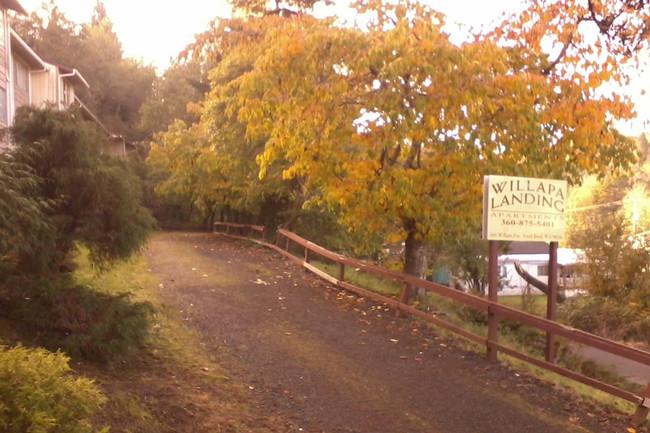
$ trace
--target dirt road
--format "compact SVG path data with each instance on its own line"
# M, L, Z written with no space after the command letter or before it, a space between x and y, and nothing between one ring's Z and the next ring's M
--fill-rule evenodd
M161 279L161 295L165 302L179 311L187 324L199 332L205 345L216 354L228 353L225 367L240 380L245 380L263 408L286 421L288 431L316 433L431 433L612 432L625 431L623 418L576 401L552 386L487 362L482 356L461 350L454 341L438 337L409 319L395 319L393 312L331 287L275 253L254 245L209 234L187 233L167 233L154 236L147 251L152 269Z

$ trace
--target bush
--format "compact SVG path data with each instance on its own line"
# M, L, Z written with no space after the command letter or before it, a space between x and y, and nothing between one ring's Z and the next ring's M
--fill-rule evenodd
M128 294L112 295L96 292L84 286L72 285L65 279L57 284L43 280L39 283L25 283L19 295L13 294L9 299L8 311L11 318L21 323L38 334L43 345L54 350L61 348L72 356L78 356L95 362L110 363L126 358L136 349L144 344L148 334L153 307L149 303L131 302Z
M641 311L638 307L625 301L612 298L597 298L589 297L574 299L566 302L559 308L559 314L563 321L576 328L612 339L627 341L636 341L650 343L650 317L645 311Z
M22 169L7 170L12 166L4 164L0 173L0 186L15 186L17 198L7 214L12 217L9 221L22 221L20 210L26 207L19 199L40 211L24 210L48 229L51 236L37 238L38 242L29 239L34 246L19 256L17 267L21 273L36 275L50 275L58 273L59 267L75 249L78 242L89 248L92 263L100 267L129 257L143 246L148 232L155 224L148 211L141 205L142 193L141 183L126 160L100 154L109 137L93 123L83 121L79 111L60 111L50 108L21 107L17 112L11 132L14 145L10 153L12 165ZM20 225L13 223L14 232L30 234L34 223ZM31 176L25 179L24 172ZM15 240L15 235L7 239Z
M89 419L105 400L103 396L90 379L71 377L67 357L60 352L52 353L42 349L29 349L19 346L9 349L0 346L0 431L8 433L45 433L49 432L64 433L83 433L96 431Z
M39 254L44 245L49 245L48 241L52 239L54 235L51 225L46 217L46 213L51 209L52 203L40 197L39 193L42 180L34 175L33 171L26 165L17 163L10 154L1 154L0 159L0 281L13 272L17 263L27 256L34 256Z

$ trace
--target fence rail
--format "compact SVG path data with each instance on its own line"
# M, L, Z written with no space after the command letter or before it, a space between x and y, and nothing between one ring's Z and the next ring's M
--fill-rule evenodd
M650 382L641 396L565 368L554 363L525 354L499 343L498 334L481 336L408 304L407 293L409 287L423 289L494 316L511 320L566 339L573 342L596 348L605 352L650 366L650 353L534 315L473 295L456 290L436 283L421 279L334 253L291 232L281 229L277 231L274 243L268 243L263 239L266 233L263 226L252 226L241 224L215 223L215 231L231 236L255 241L278 252L334 285L368 298L391 306L400 312L407 313L445 329L473 342L485 345L487 351L494 353L500 352L553 372L638 405L637 409L631 419L631 426L637 427L644 423L650 410ZM401 283L403 288L397 300L352 284L344 279L346 267L387 278ZM311 264L315 254L338 264L338 273L335 277ZM303 249L304 257L297 256L290 251L296 245Z

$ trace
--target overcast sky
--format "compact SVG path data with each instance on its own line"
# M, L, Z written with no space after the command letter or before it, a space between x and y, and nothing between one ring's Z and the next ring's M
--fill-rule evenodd
M229 17L230 7L225 0L184 0L180 2L172 2L168 0L103 0L107 12L127 56L137 58L162 70L168 66L170 59L175 57L188 44L193 41L194 35L206 29L209 22L216 17ZM494 20L504 11L513 11L522 0L459 0L455 1L443 0L430 0L431 5L448 15L452 20L477 25ZM90 19L96 0L55 0L68 19L77 22L86 22ZM20 0L21 4L30 12L38 9L44 0Z
M112 22L126 56L142 60L145 64L154 65L161 73L169 64L171 59L175 58L186 46L194 40L194 35L205 30L209 22L218 17L229 17L231 8L225 0L186 0L172 2L168 0L103 0L108 15ZM522 0L428 0L430 5L448 16L449 21L475 26L485 25L498 19L503 12L514 12L521 7ZM645 130L650 132L650 125L647 121L650 117L650 84L650 71L644 71L634 83L629 92L646 122ZM96 0L55 0L69 20L81 23L90 20ZM643 124L644 120L640 119L630 125L619 125L624 133L638 135L644 129ZM44 0L19 0L28 12L38 9ZM640 95L642 87L649 90L644 96Z

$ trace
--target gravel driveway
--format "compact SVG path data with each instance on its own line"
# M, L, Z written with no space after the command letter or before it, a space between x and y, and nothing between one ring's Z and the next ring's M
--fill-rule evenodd
M180 313L186 323L200 334L205 345L215 353L228 352L231 365L225 365L239 380L246 381L262 408L286 420L288 431L316 433L452 433L492 433L625 432L625 418L576 400L551 385L488 362L483 356L462 350L459 343L436 335L412 319L396 319L392 311L332 287L276 253L259 246L209 233L160 233L149 243L148 254L151 267L161 280L161 295L165 302Z

